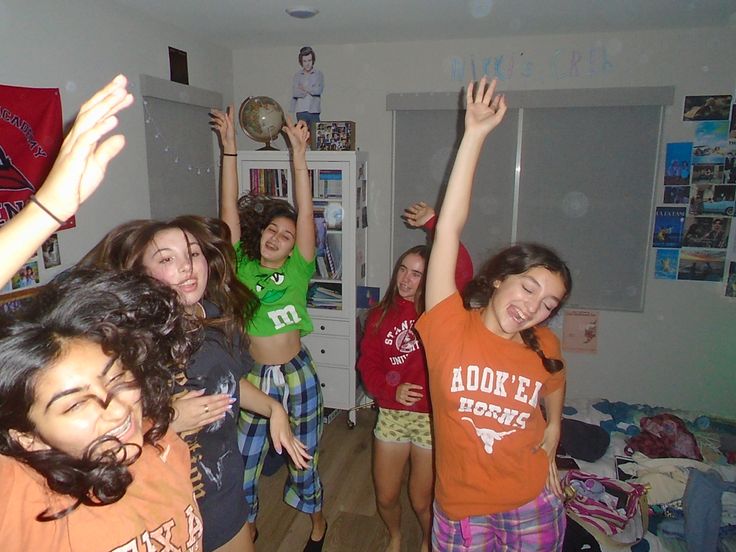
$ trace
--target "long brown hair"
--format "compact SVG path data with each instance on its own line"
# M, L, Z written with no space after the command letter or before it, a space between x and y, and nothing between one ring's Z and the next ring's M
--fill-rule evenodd
M231 243L229 227L219 219L192 215L183 215L166 221L146 220L137 220L124 223L111 231L80 261L79 265L116 269L134 269L144 272L143 259L145 250L159 232L169 229L179 229L186 235L191 234L201 248L208 265L208 279L204 297L216 305L221 310L221 316L215 319L207 319L204 323L211 326L221 327L229 338L238 337L245 339L243 328L252 318L258 306L258 299L247 287L238 280L235 271L235 253Z
M429 248L425 245L417 245L405 251L397 260L394 266L391 278L385 294L378 304L373 307L373 310L380 311L380 315L373 330L377 331L389 311L396 303L398 297L400 297L398 290L398 276L400 268L407 256L412 255L417 255L423 259L425 264L425 268L414 298L414 304L418 316L424 312L424 290L426 279L426 266L429 253Z
M543 267L562 278L565 289L565 294L550 315L556 314L570 295L572 288L572 279L569 269L564 261L552 250L548 247L532 243L519 243L506 248L487 260L478 272L473 280L469 282L462 293L465 309L482 308L488 305L495 290L493 283L498 280L502 281L512 275L522 274L535 267ZM561 360L546 357L540 345L534 327L520 331L521 338L526 345L536 352L549 372L553 373L561 370L565 366Z

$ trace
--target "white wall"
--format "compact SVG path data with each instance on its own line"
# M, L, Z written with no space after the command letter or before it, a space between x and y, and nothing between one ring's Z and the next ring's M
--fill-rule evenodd
M64 122L70 123L81 105L96 90L120 72L128 76L137 103L120 115L119 129L127 138L126 148L112 163L102 187L81 209L77 217L77 228L58 233L63 266L44 275L44 282L56 272L72 264L116 224L134 218L145 218L150 216L143 107L140 96L139 75L144 74L169 79L168 47L172 46L188 52L189 79L190 85L220 92L229 99L232 93L232 55L230 51L208 44L173 27L128 14L116 7L93 0L0 0L0 84L35 87L59 87L61 94ZM204 120L202 128L195 131L208 131Z
M657 179L661 182L665 143L691 140L693 128L680 120L684 95L729 94L734 91L736 36L732 28L709 28L674 31L379 44L314 45L317 57L316 66L324 72L326 83L323 99L322 120L354 120L357 124L357 146L370 153L369 284L385 287L393 260L384 244L390 243L391 224L398 224L399 209L391 205L392 116L384 107L387 93L457 91L469 78L482 76L484 67L501 78L501 89L515 90L674 85L675 105L666 110L662 150ZM599 327L599 352L595 355L567 354L569 369L569 397L602 396L611 399L697 409L727 415L736 415L736 352L733 344L736 327L736 304L722 296L724 287L719 284L654 280L649 277L644 313L601 312ZM269 95L286 107L289 103L291 78L297 67L297 48L286 47L234 52L234 95L238 103L248 95ZM464 71L458 74L456 60L463 60Z

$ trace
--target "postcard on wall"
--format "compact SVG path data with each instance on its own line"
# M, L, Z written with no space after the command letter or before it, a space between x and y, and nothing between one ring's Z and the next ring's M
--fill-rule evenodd
M685 185L683 186L665 186L663 196L663 204L683 204L687 205L690 193L690 186Z
M653 236L653 247L660 248L677 248L681 247L683 229L686 211L685 207L657 207L656 211Z
M725 120L729 120L729 112L731 105L732 95L715 95L713 96L686 96L684 100L683 117L683 121Z
M356 291L356 304L358 309L367 309L371 308L377 304L380 298L380 288L368 286L357 286Z
M686 217L686 225L687 229L682 239L682 247L726 249L728 245L731 219L726 217L711 217L707 216L695 217Z
M731 119L730 123L728 139L729 139L729 143L736 143L736 104L733 104L731 110Z
M42 249L44 268L47 269L61 265L58 234L52 234L42 245Z
M678 271L678 280L694 280L699 281L722 282L723 280L725 265L725 250L698 248L683 248L680 252Z
M693 146L693 142L681 142L677 143L668 143L666 149L665 173L664 182L664 186L678 186L689 185L690 181L690 169Z
M729 270L725 292L725 296L728 297L736 298L736 262L729 262Z
M679 249L658 249L657 251L655 263L655 279L662 279L677 280L677 273L679 257Z
M598 323L599 315L598 311L580 310L572 310L564 310L562 349L568 351L593 353L597 353L597 345Z

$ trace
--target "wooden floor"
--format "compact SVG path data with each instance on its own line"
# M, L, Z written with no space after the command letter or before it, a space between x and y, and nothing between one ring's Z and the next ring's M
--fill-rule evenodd
M323 552L382 552L388 541L388 534L377 512L371 473L372 431L377 411L369 409L362 409L357 412L357 423L354 429L347 428L347 414L343 412L326 426L320 447L320 475L324 488L324 512L329 526ZM261 478L259 487L260 509L258 520L259 539L256 544L256 552L301 552L308 538L311 528L308 516L297 512L282 501L283 486L286 478L286 468L282 467L275 475ZM421 529L410 506L404 483L402 495L402 552L418 552L421 541Z

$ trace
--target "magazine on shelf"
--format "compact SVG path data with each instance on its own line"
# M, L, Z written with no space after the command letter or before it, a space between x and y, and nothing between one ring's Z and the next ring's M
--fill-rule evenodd
M328 198L342 198L342 170L338 169L324 169L319 171L319 179L317 183L318 189L318 193L314 196Z
M322 283L313 282L310 286L308 293L308 306L312 308L335 309L342 309L342 296L340 284Z

